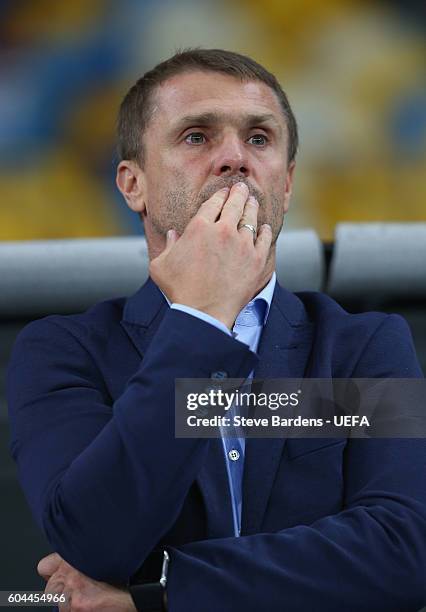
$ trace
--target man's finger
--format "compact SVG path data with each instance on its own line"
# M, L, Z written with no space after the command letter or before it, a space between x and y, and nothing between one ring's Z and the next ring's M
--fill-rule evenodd
M240 232L247 234L251 239L255 238L248 228L241 227L245 224L252 225L257 231L257 224L258 210L259 208L257 200L254 196L250 195L245 205L243 213L238 225Z
M56 598L60 601L54 601L58 607L59 612L70 612L71 608L71 597L72 593L65 583L65 577L60 575L58 576L53 575L49 580L46 585L44 592L47 595L54 595L63 596L64 601L58 598Z
M44 593L47 594L58 594L58 595L62 594L65 588L65 584L64 577L59 575L59 576L53 575L48 581L45 587Z
M233 226L237 227L240 221L249 193L248 186L244 183L237 183L232 188L229 194L229 196L223 207L220 218L220 221L224 221L229 223Z
M55 573L61 563L62 559L58 553L52 553L45 557L40 560L37 566L37 571L40 576L47 580Z
M202 217L211 222L215 222L217 218L221 212L226 201L228 197L230 190L228 187L226 187L216 192L207 200L202 205L197 213L197 215Z
M263 224L260 229L255 243L255 247L257 251L261 253L264 257L265 261L266 261L271 246L272 240L272 230L269 224Z

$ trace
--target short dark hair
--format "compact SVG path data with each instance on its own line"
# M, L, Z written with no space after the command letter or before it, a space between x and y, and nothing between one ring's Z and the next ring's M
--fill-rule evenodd
M170 58L160 63L141 77L130 89L122 101L119 112L117 125L118 137L118 156L120 160L126 159L135 160L142 165L144 157L142 138L151 117L153 108L153 93L156 88L171 77L182 73L198 70L218 72L230 75L243 81L257 80L265 83L274 91L278 98L285 118L288 132L288 162L294 161L298 147L298 132L296 120L286 95L275 76L258 63L247 56L226 50L215 49L190 48L179 51Z

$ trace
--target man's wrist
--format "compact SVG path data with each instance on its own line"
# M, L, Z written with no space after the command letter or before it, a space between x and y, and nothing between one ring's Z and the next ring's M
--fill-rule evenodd
M168 608L167 593L166 589L169 561L169 553L165 550L163 551L153 551L148 557L141 568L133 578L129 587L130 594L137 610L145 612L167 612Z
M172 303L171 306L172 309L179 310L185 313L198 318L212 325L221 331L222 331L228 335L230 335L230 328L221 320L205 312L183 304L177 303Z

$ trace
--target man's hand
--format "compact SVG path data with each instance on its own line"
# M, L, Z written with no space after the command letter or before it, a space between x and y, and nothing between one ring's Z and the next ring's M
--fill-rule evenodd
M135 612L135 607L129 592L124 589L114 587L104 582L98 582L86 576L71 566L56 553L52 553L41 560L36 568L38 572L47 582L45 593L59 594L64 593L67 598L67 602L59 605L60 612Z
M240 225L249 224L257 228L258 203L249 193L248 187L243 183L238 183L229 190L218 191L202 205L197 213L191 220L180 238L173 230L168 232L166 249L150 263L150 275L171 302L180 303L200 310L218 319L231 328L240 310L267 282L272 272L265 269L272 238L271 228L267 225L261 227L255 242L251 230Z

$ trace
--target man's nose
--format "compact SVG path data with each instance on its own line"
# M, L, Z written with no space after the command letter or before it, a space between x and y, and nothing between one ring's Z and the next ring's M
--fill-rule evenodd
M213 173L217 176L224 176L237 174L239 175L248 176L250 172L248 157L244 142L239 138L235 136L224 139L215 152L215 157L213 161Z

